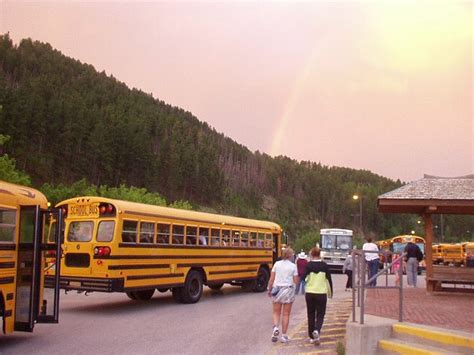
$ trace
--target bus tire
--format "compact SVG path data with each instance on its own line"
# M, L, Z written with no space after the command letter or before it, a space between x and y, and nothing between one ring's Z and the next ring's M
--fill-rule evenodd
M151 299L155 291L155 289L147 289L149 290L145 290L135 291L134 293L137 300L145 301Z
M2 328L3 334L6 334L6 329L5 304L2 293L1 295L0 293L0 315L2 319Z
M136 300L137 299L135 293L136 292L130 291L128 292L126 292L126 294L128 297L129 298L132 300Z
M182 301L186 304L190 304L198 302L202 295L203 291L203 283L202 276L200 272L196 270L192 270L188 273L182 292Z
M183 303L182 296L182 287L171 288L173 299L178 303Z
M167 288L157 288L158 292L163 293L167 292L169 289Z
M269 273L267 269L262 267L261 267L258 272L256 281L255 285L253 289L254 292L263 292L267 290L269 279Z
M217 291L221 289L223 287L224 283L218 283L214 284L209 284L208 287L212 290Z

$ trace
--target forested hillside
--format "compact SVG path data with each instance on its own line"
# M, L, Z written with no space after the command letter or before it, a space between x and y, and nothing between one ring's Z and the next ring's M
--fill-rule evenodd
M195 208L241 216L274 220L284 226L292 239L309 231L328 226L357 229L359 205L352 200L352 194L357 193L363 196L363 228L366 233L372 232L378 237L408 232L416 227L416 217L400 216L384 216L376 212L376 197L402 184L367 171L325 166L310 162L299 162L286 157L273 157L257 152L253 153L245 147L220 133L185 110L170 105L139 90L131 89L113 77L96 71L94 67L64 56L50 45L26 39L16 46L7 35L2 35L0 41L0 133L11 138L3 145L3 153L16 160L16 168L28 174L34 187L68 185L84 179L90 184L115 187L125 184L161 194L169 201L188 200Z

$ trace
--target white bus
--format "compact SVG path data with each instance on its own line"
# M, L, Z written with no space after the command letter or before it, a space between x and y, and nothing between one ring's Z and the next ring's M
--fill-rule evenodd
M320 229L321 251L321 259L329 265L331 271L342 271L342 268L347 256L351 251L353 244L353 230L332 228L328 229Z

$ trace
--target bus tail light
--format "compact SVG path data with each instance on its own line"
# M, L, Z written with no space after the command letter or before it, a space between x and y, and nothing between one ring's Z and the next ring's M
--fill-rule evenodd
M46 257L50 257L55 258L56 256L56 251L54 250L50 250L52 251L47 251L46 253Z
M104 247L95 247L94 250L94 256L101 257L105 256L109 256L111 252L111 251L110 247L106 246Z

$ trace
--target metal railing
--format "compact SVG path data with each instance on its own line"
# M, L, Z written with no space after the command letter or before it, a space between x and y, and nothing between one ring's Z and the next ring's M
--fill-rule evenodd
M385 263L385 266L372 277L368 278L367 267L366 254L373 253L381 253L376 251L352 250L353 263L352 284L352 321L356 323L356 307L360 307L360 324L364 324L365 298L365 292L367 288L390 289L399 289L399 322L403 322L403 258L407 255L405 253L393 259L391 263ZM399 274L399 286L388 286L388 275L393 264L400 262L400 266L397 271ZM370 284L383 274L385 274L385 286L370 286ZM384 260L387 260L386 255Z

